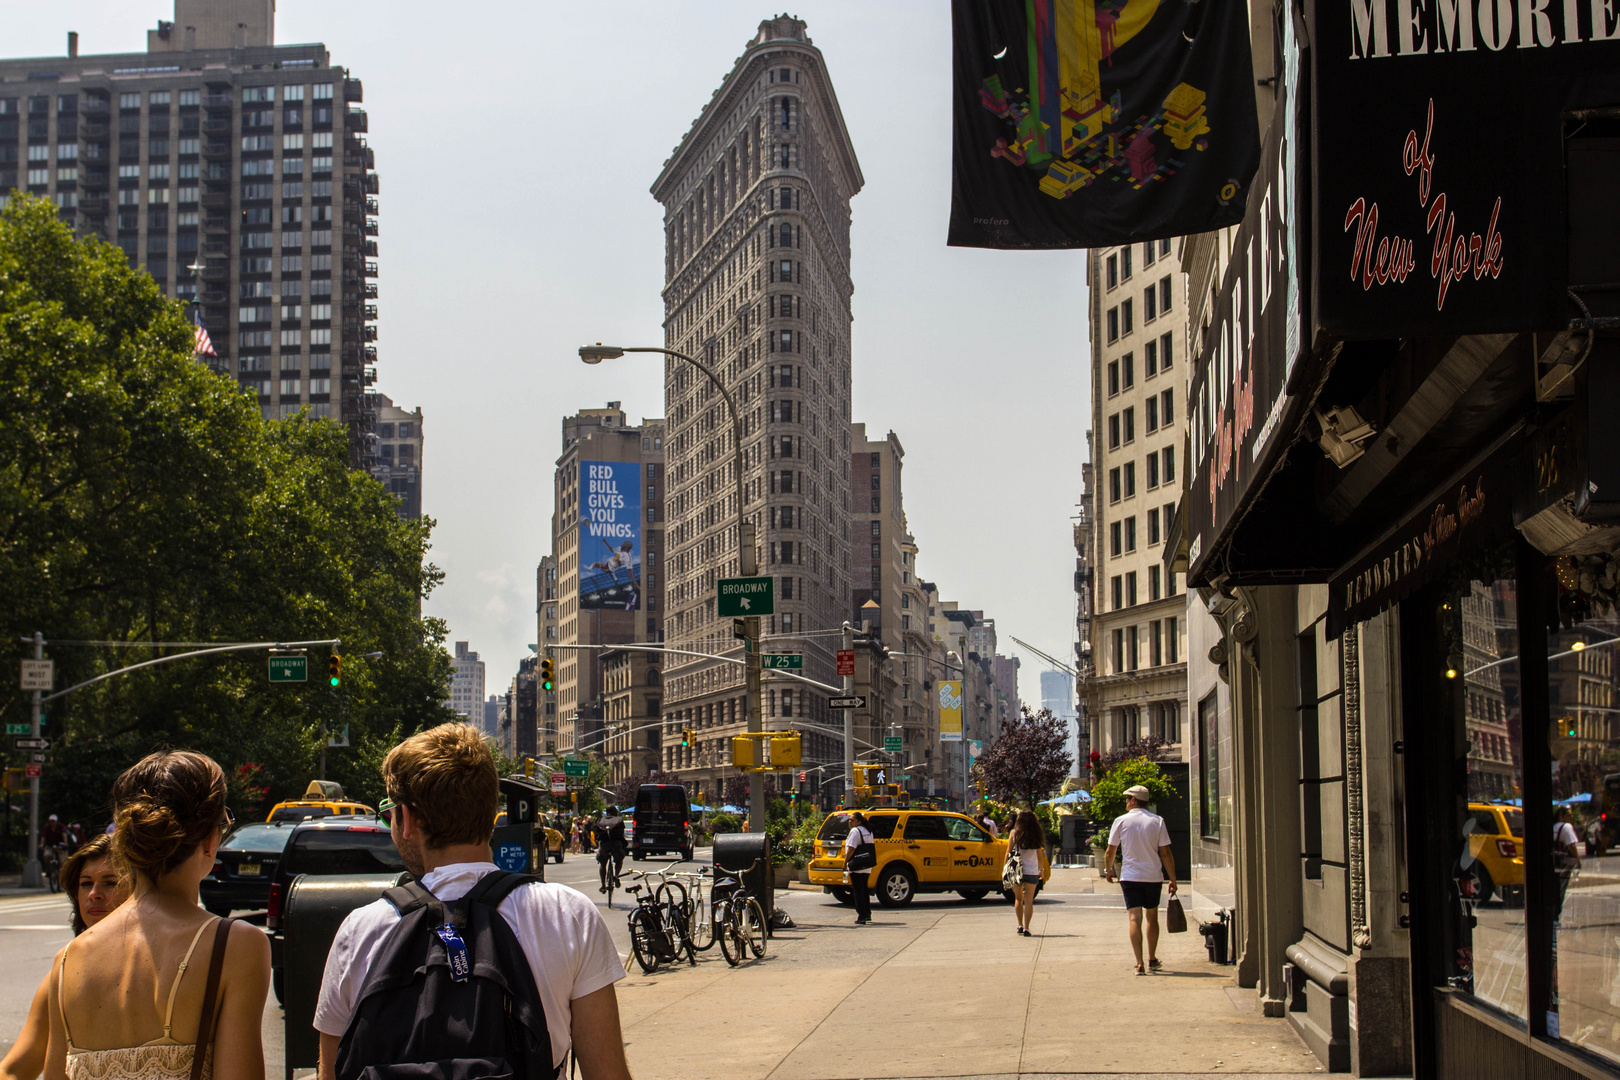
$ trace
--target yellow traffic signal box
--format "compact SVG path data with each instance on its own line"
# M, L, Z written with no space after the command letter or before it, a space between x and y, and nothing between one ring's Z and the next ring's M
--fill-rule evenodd
M774 734L770 738L771 748L770 757L772 766L791 767L801 764L802 739L799 732L790 733Z
M755 743L753 739L746 736L734 736L732 740L732 763L735 768L752 768L757 764Z

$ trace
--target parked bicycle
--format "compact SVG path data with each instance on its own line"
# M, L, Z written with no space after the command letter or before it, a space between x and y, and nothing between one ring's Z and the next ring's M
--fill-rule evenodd
M637 905L627 916L634 957L644 972L650 974L663 962L676 963L684 952L690 965L696 965L696 952L686 936L682 906L686 893L679 884L663 880L668 871L633 871L632 876L640 879L640 883L626 887L625 891L636 897ZM661 878L657 889L650 888L648 878Z
M761 860L756 860L751 866L740 872L716 871L713 886L714 893L726 892L714 907L712 932L719 941L722 953L730 966L737 966L752 953L756 959L763 958L766 951L767 924L763 907L746 885L747 876L759 868Z

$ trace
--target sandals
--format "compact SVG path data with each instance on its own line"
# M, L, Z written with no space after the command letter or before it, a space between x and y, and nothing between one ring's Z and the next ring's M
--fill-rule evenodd
M1145 976L1147 973L1143 965L1139 964L1135 966L1135 975L1140 976Z

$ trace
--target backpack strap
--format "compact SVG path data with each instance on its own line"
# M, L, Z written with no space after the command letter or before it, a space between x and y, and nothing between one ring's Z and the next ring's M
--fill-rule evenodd
M412 911L425 907L435 908L442 913L443 906L439 900L418 881L414 879L403 884L384 891L382 897L395 907L402 919ZM443 922L442 915L435 913L435 922Z
M541 880L531 875L496 870L480 879L466 895L465 900L469 903L483 903L493 907L498 906L512 892L518 887Z

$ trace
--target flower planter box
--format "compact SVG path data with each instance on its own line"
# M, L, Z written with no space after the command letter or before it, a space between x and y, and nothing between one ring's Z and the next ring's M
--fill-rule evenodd
M789 863L773 867L774 875L774 887L778 889L787 889L795 874L795 868Z

